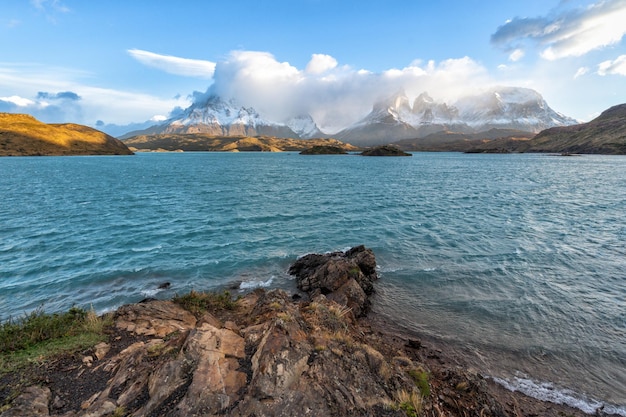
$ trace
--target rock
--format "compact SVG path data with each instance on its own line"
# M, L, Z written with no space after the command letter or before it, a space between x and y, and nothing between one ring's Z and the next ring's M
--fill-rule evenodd
M0 414L0 417L24 417L49 416L49 411L48 406L51 396L51 392L49 388L36 386L32 386L25 389L23 393L14 400L11 408Z
M376 262L373 252L361 245L353 248L346 252L336 252L325 254L309 254L298 259L289 269L289 273L296 276L298 288L315 296L318 291L341 305L351 308L355 316L359 317L367 313L369 302L367 296L374 292L373 282L378 279L376 271Z
M97 359L97 360L101 360L106 356L110 349L110 345L107 343L103 342L98 344L93 348L95 349L95 353L94 353Z
M163 337L176 331L183 331L191 329L196 325L196 318L188 311L171 301L162 301L156 300L143 303L122 306L116 313L115 319L116 325L119 328L134 332L141 335Z
M159 289L169 289L171 285L171 283L169 282L165 282L161 284L156 288Z
M67 397L51 382L51 389L32 387L24 391L0 417L49 416L50 398L55 398L50 407L64 417L101 417L122 414L136 417L167 416L177 417L226 415L233 416L404 416L404 411L397 409L399 393L415 392L419 388L413 374L420 369L428 369L428 393L423 400L426 408L423 415L503 417L502 409L487 392L485 381L479 376L448 367L442 371L422 364L429 357L416 339L397 339L371 327L374 322L366 318L355 320L351 313L364 316L369 302L367 296L374 291L373 282L377 279L375 258L371 251L360 245L348 251L321 255L308 255L295 262L291 269L298 279L298 285L310 294L306 300L296 302L283 290L256 290L237 300L234 309L213 310L198 320L173 302L153 301L120 308L115 316L118 332L127 331L141 335L126 335L126 348L112 341L112 355L107 344L97 345L94 355L98 358L97 366L88 369L80 366L80 356L73 365L47 374L53 377L62 373L63 387L81 387Z
M240 391L246 386L246 374L239 371L239 360L245 357L245 340L229 329L218 329L206 323L190 335L185 345L185 360L196 364L192 380L183 399L176 408L177 415L184 416L196 415L201 413L212 415L220 413L239 399Z
M300 155L334 155L338 154L342 155L349 154L346 150L338 146L320 146L318 145L304 150L300 152Z
M55 409L60 409L64 407L66 403L57 395L56 395L51 405L52 408Z
M384 145L365 150L359 155L366 156L413 156L409 153L407 153L396 147L391 145Z

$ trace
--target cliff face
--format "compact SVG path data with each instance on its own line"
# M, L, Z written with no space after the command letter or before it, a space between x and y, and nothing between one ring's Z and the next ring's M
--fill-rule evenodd
M419 340L403 338L378 330L368 318L369 296L375 291L376 263L372 251L360 246L345 252L307 255L294 263L290 270L302 292L290 296L283 290L258 290L234 301L221 299L206 311L196 309L204 297L197 292L171 301L148 300L120 308L114 315L114 328L110 341L83 353L84 357L67 360L46 373L41 385L28 387L0 417L33 416L215 416L219 415L238 416L483 416L557 415L558 407L546 413L522 414L517 402L507 409L489 393L486 381L477 375L453 366L444 366L440 353L423 347Z
M131 155L132 153L122 142L102 132L85 126L74 124L45 124L28 115L0 113L0 156L25 156L48 155Z

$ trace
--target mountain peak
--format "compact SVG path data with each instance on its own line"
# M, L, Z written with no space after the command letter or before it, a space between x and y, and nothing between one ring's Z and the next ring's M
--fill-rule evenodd
M134 131L122 137L127 138L138 135L166 133L171 134L193 134L200 133L219 136L273 136L279 138L321 138L328 137L320 129L309 114L300 115L288 120L285 124L264 119L253 107L245 107L232 98L226 99L216 94L207 94L205 96L197 98L193 104L177 115L161 123L142 130Z
M474 95L468 96L453 103L438 102L425 91L416 97L411 108L406 94L402 91L378 102L366 117L352 126L338 133L338 138L357 145L375 145L392 142L396 140L421 138L430 134L444 131L467 134L487 131L491 129L510 129L532 133L536 133L549 127L576 124L575 120L565 116L551 109L541 95L533 89L512 87L496 87Z
M397 113L411 110L408 97L403 89L401 89L394 94L374 104L373 110L379 112L392 112Z
M434 103L434 99L428 94L429 93L425 91L418 95L414 101L414 106L418 104L419 103Z

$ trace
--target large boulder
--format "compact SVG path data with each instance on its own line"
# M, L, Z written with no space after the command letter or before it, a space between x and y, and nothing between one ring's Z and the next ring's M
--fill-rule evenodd
M374 292L373 282L378 279L376 271L376 261L373 251L361 245L344 252L335 252L324 254L309 254L298 259L289 269L289 273L296 277L298 288L314 297L319 294L323 294L332 300L351 309L356 317L365 315L369 308L369 301L368 296Z

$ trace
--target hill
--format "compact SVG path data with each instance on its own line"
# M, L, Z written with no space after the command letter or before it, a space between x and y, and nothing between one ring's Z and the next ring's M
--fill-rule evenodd
M596 154L626 154L626 104L621 104L604 111L599 117L587 123L571 126L555 127L542 131L529 142L529 152L550 152Z
M133 153L122 142L100 131L79 124L45 124L28 115L18 114L0 113L0 156L28 156L51 155L129 155Z
M473 152L488 152L498 149L514 152L576 153L585 154L626 154L626 104L621 104L610 108L602 113L599 117L587 123L568 126L555 127L544 130L528 141L513 141L509 139L500 139L484 143L471 150Z
M317 146L331 146L338 147L346 151L355 151L357 147L332 139L298 139L280 138L265 136L217 136L200 133L195 134L173 134L139 135L123 141L126 145L140 151L175 151L179 150L186 151L227 151L231 152L250 151L274 152L289 151L302 151Z
M443 151L464 152L474 148L484 146L497 140L518 141L526 141L533 137L533 133L511 129L493 129L477 133L460 133L444 131L430 134L425 137L401 140L392 144L405 151L432 152Z

